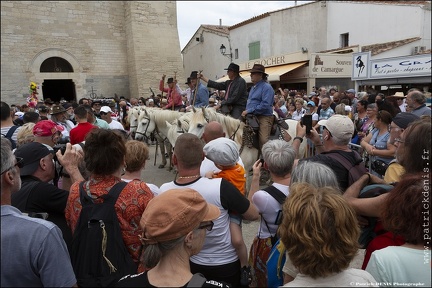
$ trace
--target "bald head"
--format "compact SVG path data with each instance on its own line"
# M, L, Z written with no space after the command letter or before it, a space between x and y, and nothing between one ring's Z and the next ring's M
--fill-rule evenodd
M210 141L221 137L225 137L225 133L224 133L222 125L218 122L214 121L211 121L205 126L202 138L206 143L210 142Z

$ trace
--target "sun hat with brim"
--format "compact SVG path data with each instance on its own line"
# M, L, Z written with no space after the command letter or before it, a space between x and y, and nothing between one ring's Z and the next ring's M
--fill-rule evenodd
M23 166L20 170L20 176L32 175L38 168L40 159L41 159L53 152L55 150L49 150L45 145L38 142L32 142L20 146L14 151L14 156L23 158Z
M50 115L53 115L66 112L66 110L62 107L64 106L57 105L53 105L50 110Z
M140 220L140 226L143 231L142 240L144 244L154 244L174 240L186 235L197 228L201 222L212 221L216 219L220 216L220 211L217 206L207 203L200 193L190 188L182 188L168 190L160 194L149 202Z
M265 75L266 76L268 76L267 72L266 74L265 71L265 67L263 65L259 64L254 64L254 65L250 71L248 72L253 73L261 73Z

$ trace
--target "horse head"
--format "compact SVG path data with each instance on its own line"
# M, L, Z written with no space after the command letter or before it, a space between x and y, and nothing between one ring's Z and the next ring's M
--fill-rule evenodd
M168 128L167 138L173 147L177 139L180 135L188 132L190 120L193 114L193 112L187 112L178 118L170 122L166 121Z
M138 120L138 124L135 133L135 139L141 141L151 136L149 135L154 131L155 127L154 121L151 120L151 115L155 112L151 111L143 110L139 113Z

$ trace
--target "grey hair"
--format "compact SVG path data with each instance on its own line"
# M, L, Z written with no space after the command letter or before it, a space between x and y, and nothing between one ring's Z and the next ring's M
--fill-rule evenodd
M368 104L367 107L367 108L372 109L377 109L377 105L374 103L370 103L372 104Z
M296 154L292 147L285 140L269 140L263 145L262 150L263 158L267 165L270 172L276 176L283 177L290 173L291 173Z
M14 165L14 159L11 147L11 142L6 138L2 136L1 139L1 172L3 172Z
M143 260L145 267L150 268L152 268L158 264L162 257L168 253L169 252L173 250L184 242L186 236L182 236L182 237L176 239L163 242L154 244L147 245L144 252L142 261Z
M415 102L419 104L424 104L426 102L426 98L424 94L422 92L418 91L413 91L409 93L411 95L411 99Z
M345 109L345 107L346 105L342 103L340 104L338 104L335 108L335 114L346 115L344 116L348 115L348 113Z
M333 170L326 165L318 162L308 161L301 161L293 170L291 174L291 185L295 183L308 183L316 187L316 188L328 186L339 189L338 181L335 174Z
M368 95L368 93L364 91L358 93L358 98L359 100L363 100L364 97Z

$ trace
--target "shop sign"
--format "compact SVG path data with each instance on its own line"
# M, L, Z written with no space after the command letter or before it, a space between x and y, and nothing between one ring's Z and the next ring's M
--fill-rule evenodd
M354 80L365 79L369 77L369 68L370 64L371 52L369 51L367 52L363 52L353 53L352 56L352 63L353 61L352 70L352 77L351 75L352 80Z
M319 54L311 53L311 56L309 68L309 75L314 78L338 78L351 77L352 61L352 54Z
M431 77L431 54L422 54L424 55L419 55L400 57L382 59L372 60L370 62L370 67L369 78L385 78L404 77L427 76Z
M307 54L304 54L300 52L295 52L297 53L286 54L284 55L274 56L263 58L251 60L247 62L240 64L240 69L241 71L248 70L252 69L253 65L256 64L260 64L266 67L269 67L282 65L300 62L303 61L308 61Z

